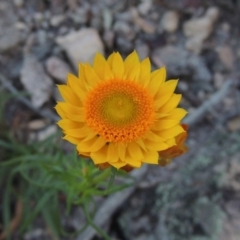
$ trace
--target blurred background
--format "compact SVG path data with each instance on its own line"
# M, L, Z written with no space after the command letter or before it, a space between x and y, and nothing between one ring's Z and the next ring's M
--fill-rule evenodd
M189 113L184 121L190 125L188 142L189 153L175 160L165 168L148 166L144 171L136 170L135 176L137 180L122 196L115 194L109 197L98 197L97 205L98 222L113 240L240 240L240 234L240 24L240 1L236 0L116 0L87 1L83 0L0 0L0 108L1 112L0 135L0 163L25 152L38 151L28 147L34 142L44 142L59 131L55 123L58 118L53 108L61 98L56 88L56 84L65 84L67 73L78 73L78 62L91 62L96 52L101 52L107 57L112 51L119 51L124 58L135 49L141 58L150 57L153 70L162 66L167 66L168 78L180 79L177 91L183 95L181 106L187 109ZM5 239L5 219L9 219L12 234L11 239L37 240L44 239L73 239L82 240L101 239L90 227L81 233L77 232L86 220L82 211L76 204L67 216L63 197L60 192L57 201L62 203L58 209L61 227L68 233L72 234L55 236L51 230L52 222L38 213L26 223L23 231L18 231L27 214L22 208L16 193L19 189L22 179L17 177L9 186L6 181L12 170L2 169L0 179L0 239ZM36 199L29 204L28 214L37 207L45 209L46 204L43 200L39 205ZM59 145L65 153L72 151L73 147L60 141ZM11 194L6 194L7 186L12 190ZM5 137L9 132L11 136L11 141ZM7 202L10 212L6 211Z

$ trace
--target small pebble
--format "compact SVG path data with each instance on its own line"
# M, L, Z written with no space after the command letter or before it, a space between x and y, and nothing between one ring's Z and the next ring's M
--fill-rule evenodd
M23 6L24 2L23 0L14 0L14 4L16 7L20 7L19 8Z
M161 22L162 28L166 31L170 33L172 33L176 31L178 27L179 21L179 16L177 12L175 11L167 11L163 16Z

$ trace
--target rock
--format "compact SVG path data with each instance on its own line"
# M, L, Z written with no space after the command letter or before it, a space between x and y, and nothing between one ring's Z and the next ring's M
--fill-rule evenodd
M14 26L17 30L23 31L24 30L28 30L28 28L26 24L25 23L18 21L20 22L16 22Z
M178 89L183 92L185 92L189 90L189 87L187 83L183 81L179 81L178 84Z
M70 33L65 36L59 37L55 40L66 52L69 58L76 70L78 70L78 66L79 62L88 62L92 63L93 60L96 53L99 52L103 54L104 50L104 47L102 42L98 33L95 29L91 28L85 28L87 29L82 29L76 32L74 32Z
M101 31L103 27L103 24L101 16L94 16L90 21L90 26L94 29L99 30L97 31Z
M234 212L234 214L229 215L230 214L226 214L229 216L226 217L224 222L222 226L222 230L218 238L216 239L221 240L238 240L240 235L240 222L239 205L239 201L237 201L237 206L232 209Z
M58 28L58 35L65 35L69 32L69 28L65 26L60 26L62 27Z
M41 119L36 119L38 120L33 120L28 123L28 129L31 130L36 130L34 131L39 130L43 128L46 127L47 123L46 121Z
M46 44L48 40L48 36L46 31L41 29L37 31L36 34L36 40L40 45L44 45Z
M209 36L211 32L213 27L213 23L217 20L218 14L218 9L216 8L211 8L207 11L206 15L200 18L196 19L192 19L184 23L183 29L184 31L185 36L190 37L200 36L204 40Z
M23 0L15 0L13 1L15 6L20 8L21 7L23 6L24 2Z
M53 56L49 58L48 58L46 62L46 68L49 75L54 78L58 80L62 83L66 83L67 76L71 71L70 67L63 61L57 57Z
M20 31L16 28L14 26L10 26L10 27L5 28L4 27L2 35L0 32L0 53L6 51L15 47L21 43L23 39L23 38Z
M141 28L144 32L148 34L152 34L156 32L156 26L152 23L148 21L143 18L140 17L136 9L137 8L131 8L131 12L133 17L134 23Z
M126 21L119 20L118 22L117 20L113 27L113 29L116 33L121 35L125 38L131 41L132 40L134 39L136 34L133 30L129 23L125 22Z
M156 240L156 238L153 234L147 233L142 233L139 235L134 237L135 240L147 240L145 239L152 240Z
M0 53L6 51L15 47L21 43L24 39L25 37L25 33L18 30L15 26L16 22L18 22L18 17L16 13L16 8L15 10L13 3L12 5L12 1L0 1Z
M221 101L223 101L223 105L224 109L226 109L228 111L232 111L233 108L235 108L235 101L231 96L227 96Z
M64 100L62 96L56 86L53 91L53 98L54 98L56 102L63 102Z
M164 30L171 33L175 32L177 30L179 22L179 16L177 12L175 11L167 11L163 16L161 21L161 25L163 29Z
M23 237L24 240L40 239L48 239L48 235L49 235L45 230L38 228L34 228L34 230L31 230L25 233Z
M111 11L107 8L106 7L103 11L102 15L103 17L103 26L105 31L110 31L112 27L113 17L113 15Z
M103 36L103 40L105 44L107 47L107 48L111 49L113 48L114 40L115 35L113 31L109 30L105 30L107 31L104 31Z
M75 22L73 23L80 24L86 24L89 19L90 11L90 6L87 2L83 2L85 3L79 8L78 8L76 12L71 12L69 15L69 17Z
M192 19L184 23L183 28L184 33L188 38L187 42L186 43L186 48L189 50L193 51L197 54L201 52L203 41L207 39L210 35L212 32L214 24L217 19L219 15L219 10L215 7L210 7L207 11L205 15L205 16L196 19Z
M44 103L48 101L50 97L52 92L53 84L51 80L46 74L41 64L35 57L30 55L26 55L24 59L23 67L21 73L21 81L27 91L30 93L33 106L37 108L41 107Z
M233 70L235 59L235 57L231 47L227 45L223 46L217 49L218 54L219 58L225 67L229 70Z
M157 67L161 67L165 65L167 66L169 76L177 78L182 77L189 79L191 79L197 81L203 81L208 82L210 81L212 77L210 72L201 57L197 56L189 51L169 45L165 47L154 50L152 54L152 59L155 64Z
M216 89L220 89L221 88L223 84L225 79L223 75L219 72L216 72L213 77L214 85Z
M143 1L139 4L137 8L139 13L144 16L148 14L152 7L152 0L145 0Z
M44 129L38 132L37 136L37 140L41 142L42 141L46 140L47 138L51 136L57 132L57 125L55 124L53 125L51 125Z
M236 117L234 118L229 121L228 120L227 126L229 130L233 132L239 130L240 128L240 117Z
M44 20L44 16L43 13L39 12L35 12L37 13L34 13L33 18L35 19L36 23L40 23Z
M65 16L63 15L56 15L52 17L50 21L50 25L54 27L56 27L60 25L65 19Z
M133 15L131 10L127 10L129 11L119 12L115 14L117 15L114 15L114 19L115 18L118 20L126 21L128 22L132 22L133 20Z
M223 22L221 26L222 29L225 33L229 33L231 29L231 27L229 23L227 22Z
M148 45L144 43L143 43L139 42L141 43L136 43L136 47L135 48L138 54L140 59L142 60L146 58L147 57L149 57L150 50Z
M133 51L134 47L133 46L133 42L126 39L120 36L118 38L117 36L116 43L117 47L120 51L124 52L128 52Z

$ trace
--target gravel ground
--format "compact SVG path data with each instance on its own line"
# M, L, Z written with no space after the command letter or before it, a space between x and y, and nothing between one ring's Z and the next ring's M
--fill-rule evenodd
M154 69L166 65L168 72L168 79L175 78L180 79L177 91L183 95L182 106L189 111L190 132L188 141L189 153L175 161L167 167L161 169L150 167L139 178L138 184L112 211L102 226L110 235L112 239L127 240L135 239L140 240L148 239L153 240L210 240L214 239L227 240L239 239L240 233L239 192L240 156L240 46L239 38L240 34L239 22L240 10L240 1L213 1L187 0L175 1L157 0L127 1L105 0L101 1L67 0L37 1L25 0L0 0L0 83L13 93L27 91L30 96L22 101L10 101L5 108L5 118L10 125L20 136L23 129L28 129L28 136L22 141L30 141L34 139L42 140L58 130L55 125L56 115L53 110L55 103L61 98L56 90L55 84L66 83L67 72L77 73L77 62L91 62L95 53L100 52L107 56L113 51L119 51L124 57L136 48L141 58L150 57ZM41 219L37 219L32 230L24 233L23 240L51 239L45 223ZM76 231L83 220L81 210L76 207L67 218L62 209L63 227ZM71 239L100 239L91 232ZM17 229L15 239L19 239ZM0 208L2 199L0 194Z

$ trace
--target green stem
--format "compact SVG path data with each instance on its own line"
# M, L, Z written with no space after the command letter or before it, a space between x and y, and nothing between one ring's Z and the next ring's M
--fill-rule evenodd
M105 192L105 194L106 196L109 192L109 190L112 185L116 175L116 171L118 171L114 168L111 168L111 173L109 181L108 186Z
M92 219L90 215L88 210L87 205L88 204L84 203L83 207L85 215L86 215L87 220L89 224L90 225L94 228L96 232L106 240L111 240L109 236L100 228L96 225L95 224Z
M95 184L103 181L109 177L111 173L111 169L110 168L105 170L104 171L92 180L90 181L94 184Z

